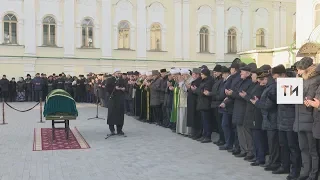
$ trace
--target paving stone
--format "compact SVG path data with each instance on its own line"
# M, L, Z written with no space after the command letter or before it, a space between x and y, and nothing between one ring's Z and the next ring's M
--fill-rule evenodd
M219 151L216 146L212 144L202 144L185 137L173 133L169 130L153 125L142 123L126 116L124 130L129 137L113 137L107 140L103 139L109 131L105 120L86 120L90 117L94 117L96 112L95 105L80 103L77 105L79 112L79 116L77 120L70 123L70 127L77 127L82 135L91 147L90 149L80 150L42 151L32 151L34 135L34 128L51 128L51 122L42 123L38 123L40 111L39 106L29 112L21 113L13 110L6 106L5 109L5 114L7 125L0 126L0 180L40 180L103 180L107 179L118 180L175 180L179 179L188 180L193 180L197 179L204 180L222 179L235 180L280 180L285 179L285 176L273 175L259 167L252 167L246 162L241 159L236 159L228 153ZM33 106L36 103L10 103L13 107L23 110ZM100 116L106 118L108 109L100 108ZM2 116L0 111L0 121Z

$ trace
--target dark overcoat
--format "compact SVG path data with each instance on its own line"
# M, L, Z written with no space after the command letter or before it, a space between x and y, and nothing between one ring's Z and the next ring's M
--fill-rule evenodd
M124 123L124 107L125 95L124 91L120 90L116 90L116 86L125 88L125 80L121 78L111 77L107 79L107 85L106 83L107 91L110 95L110 98L108 102L108 111L107 124L112 125L123 125Z
M188 89L187 104L187 127L193 127L198 129L200 127L201 123L200 113L196 110L197 104L197 99L198 97L196 93L191 90L191 88ZM199 87L201 82L201 77L200 77L191 82L191 86L194 86Z

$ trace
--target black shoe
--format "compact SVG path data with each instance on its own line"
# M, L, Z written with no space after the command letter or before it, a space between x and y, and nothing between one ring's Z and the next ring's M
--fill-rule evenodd
M250 156L246 156L244 159L244 160L249 161L255 158L255 156L251 155Z
M249 165L254 166L259 166L263 164L265 164L265 162L259 162L257 161L252 163Z
M232 148L225 146L221 146L220 145L219 150L228 150L232 149Z
M234 150L232 153L232 155L238 155L242 152L239 150Z
M217 146L221 146L225 144L225 142L221 141L216 144Z
M117 131L117 135L124 135L124 132L123 131L119 131L118 133Z
M213 141L209 138L205 138L200 142L203 143L209 143Z
M201 137L197 139L196 140L201 142L204 138L205 140L205 137Z
M235 157L242 158L242 157L246 157L246 153L241 153L236 155L235 156Z
M256 162L256 159L254 158L250 160L247 161L250 162L253 163L251 162ZM264 164L264 163L263 162L263 164Z
M233 149L232 148L226 151L230 152L228 153L233 153Z
M218 141L214 141L213 144L218 144L220 142Z
M273 165L268 166L263 169L266 171L274 171L278 169L279 167L279 165L271 164Z
M306 176L302 176L302 177L297 178L297 180L306 180L310 177Z
M298 176L288 175L286 178L286 180L297 180L298 178Z
M282 167L280 167L276 170L271 172L273 173L271 174L289 174L290 172L290 170L288 168L286 169Z

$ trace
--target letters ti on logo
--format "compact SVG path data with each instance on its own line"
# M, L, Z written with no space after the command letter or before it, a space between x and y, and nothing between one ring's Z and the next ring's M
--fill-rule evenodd
M303 79L301 78L277 78L277 104L303 104Z

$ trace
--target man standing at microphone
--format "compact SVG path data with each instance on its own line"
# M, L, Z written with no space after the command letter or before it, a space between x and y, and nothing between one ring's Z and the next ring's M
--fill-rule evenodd
M124 132L122 130L124 122L124 113L125 89L125 82L119 69L115 69L112 77L108 78L106 85L107 92L110 94L110 98L108 102L108 112L107 123L109 126L110 132L105 139L109 138L111 136L118 135L125 136ZM115 133L115 124L117 133Z

